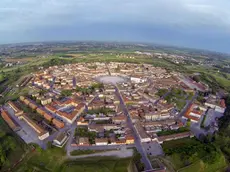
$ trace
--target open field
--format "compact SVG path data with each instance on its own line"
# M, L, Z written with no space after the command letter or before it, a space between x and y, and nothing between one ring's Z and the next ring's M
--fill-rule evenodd
M174 148L182 146L191 145L198 143L196 142L198 141L194 138L182 138L184 139L180 139L171 141L164 142L162 146L164 148Z
M126 172L131 162L131 158L117 159L119 158L111 157L97 157L80 159L72 160L67 160L64 154L64 153L63 149L55 148L51 148L51 149L44 151L41 150L31 153L27 157L15 170L17 172L23 172L28 170L35 171L39 171L44 172L42 171L51 172L77 172L90 172L94 171L101 172Z
M23 172L28 170L37 171L46 171L48 172L58 171L60 166L65 159L65 153L64 149L59 148L55 147L53 147L43 151L45 150L41 150L41 148L37 148L34 152L32 152L29 154L27 156L24 160L15 170L15 171L19 172Z
M131 162L131 159L129 158L122 159L112 158L114 157L108 158L99 157L95 157L91 159L90 158L72 161L67 162L63 163L60 169L60 172L67 172L65 171L72 172L90 172L94 171L101 172L124 172L128 171L128 167Z
M26 58L20 57L22 58L5 58L4 61L8 63L22 62L27 62L32 61L36 58L30 57L24 57Z
M3 81L4 78L2 74L0 74L0 82Z
M206 83L213 85L217 85L225 89L230 90L230 75L229 73L221 72L216 68L214 67L212 68L208 67L210 68L195 66L186 66L186 69L187 67L189 71L193 72L197 72L202 74L202 80L205 80Z
M189 157L183 157L186 156L180 153L174 153L170 155L168 155L164 158L162 159L170 166L172 166L175 171L184 172L192 172L196 171L201 172L216 172L217 170L224 169L227 165L227 163L223 154L221 153L218 154L217 158L213 163L209 163L203 160L207 157L205 156L211 156L206 154L208 154L208 153L204 151L203 153L199 152L202 155L198 156L196 155L197 153L187 156ZM163 148L166 149L173 149L180 148L181 150L186 148L190 149L194 149L196 145L203 144L194 138L190 139L191 138L183 138L185 139L181 139L172 141L164 142L163 144Z
M219 170L223 170L227 165L227 164L223 155L214 163L212 164L207 164L202 161L203 160L198 161L193 164L192 164L189 166L178 170L178 172L196 172L194 171L199 172L215 172Z

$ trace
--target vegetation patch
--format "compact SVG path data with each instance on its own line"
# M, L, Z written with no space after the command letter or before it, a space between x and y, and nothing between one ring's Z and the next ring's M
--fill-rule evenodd
M42 150L39 146L35 144L31 144L31 146L35 148L35 150L28 154L24 161L15 169L16 172L35 171L45 171L50 172L59 171L60 165L64 162L66 153L64 149L65 148L59 148L52 146L49 148L45 150Z
M63 172L67 172L65 171L72 172L93 172L91 171L104 172L106 171L111 172L126 172L128 171L128 167L131 162L131 159L129 158L122 158L120 159L112 157L92 157L94 158L89 158L79 159L72 161L68 161L62 164L60 170L58 171Z
M190 131L188 127L182 127L176 130L166 130L158 132L157 133L158 136L163 136L168 135L181 133L185 132Z
M95 139L97 135L97 133L96 132L92 132L88 131L88 129L83 127L79 127L77 128L76 128L75 132L75 136L82 137L88 137L89 139L90 144L95 144Z
M84 155L97 153L104 152L104 150L91 150L87 149L89 150L75 150L71 152L70 151L70 155L75 156L80 155Z
M26 144L11 130L2 118L1 116L0 119L0 170L4 171L9 168L11 167L20 160L24 153L26 152L27 148Z

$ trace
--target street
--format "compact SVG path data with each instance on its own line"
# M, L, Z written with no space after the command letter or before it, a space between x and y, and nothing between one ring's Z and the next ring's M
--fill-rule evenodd
M114 87L115 85L115 93L119 99L120 100L120 104L122 107L124 113L127 117L127 123L129 127L133 132L135 141L135 145L137 150L141 155L142 157L141 161L143 162L145 166L145 170L151 170L153 169L151 163L148 158L147 155L146 151L145 150L142 145L141 141L133 124L128 110L125 104L119 89L117 85L115 83ZM107 67L108 71L111 76L111 73L108 67L107 65Z
M151 170L152 168L151 162L149 160L147 156L147 154L145 150L142 145L141 141L133 124L129 113L127 108L125 104L118 88L116 84L115 86L115 93L116 93L118 98L119 98L121 106L122 106L123 111L127 117L127 122L129 127L133 132L135 140L135 143L137 151L141 154L142 158L143 159L141 159L145 166L145 170Z

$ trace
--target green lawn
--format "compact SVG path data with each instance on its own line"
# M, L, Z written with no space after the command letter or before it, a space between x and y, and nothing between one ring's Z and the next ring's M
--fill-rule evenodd
M226 161L224 156L223 155L216 161L214 162L216 163L210 164L206 164L201 160L189 166L179 170L177 171L181 172L215 172L219 170L224 169L227 165Z
M2 74L0 74L0 83L4 78Z
M93 172L91 171L98 172L126 172L131 161L131 159L129 158L119 159L111 157L95 157L93 158L89 158L66 162L61 166L60 171L61 172Z
M72 160L67 160L65 154L66 156L64 149L53 147L47 150L43 151L40 149L36 149L36 151L34 152L29 153L28 155L22 163L15 169L13 169L17 172L34 171L44 172L42 171L51 172L93 172L91 171L100 172L123 172L127 171L127 169L131 161L131 158L117 159L119 158L111 157L96 157L80 159Z
M163 148L173 148L189 145L193 145L197 143L198 141L194 138L185 138L181 139L175 140L164 142L162 145Z
M221 152L213 164L207 163L206 164L203 160L205 156L208 156L206 152L204 150L203 154L201 151L201 155L200 157L195 154L186 159L183 159L183 155L179 153L174 153L165 157L165 160L169 161L171 165L175 170L179 170L179 172L215 172L227 166L227 163L222 153ZM186 147L189 149L193 149L192 146L203 144L194 138L185 138L181 139L165 142L162 144L163 149L173 149Z
M48 172L58 171L60 166L65 159L65 153L64 149L55 147L51 148L50 148L44 151L40 149L36 148L35 152L31 152L25 159L15 170L15 171L19 172L30 171L28 170L34 171L32 170L39 171L46 171Z
M164 136L174 134L186 132L187 132L191 130L187 127L182 127L176 130L166 130L160 131L156 133L158 136Z
M230 90L230 86L229 88L230 82L230 74L222 72L218 72L218 69L213 67L212 68L208 68L196 66L186 66L190 71L202 73L204 75L206 75L202 77L204 78L205 76L205 83L206 81L208 85L212 87L214 84L219 86L228 90ZM201 80L204 81L204 79Z

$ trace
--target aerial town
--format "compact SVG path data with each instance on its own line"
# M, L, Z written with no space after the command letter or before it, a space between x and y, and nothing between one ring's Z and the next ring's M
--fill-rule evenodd
M142 155L143 161L148 170L152 168L147 156L155 156L164 154L161 144L167 141L195 137L199 138L200 134L213 133L218 130L217 118L222 117L226 107L224 99L212 94L207 94L202 97L205 103L199 101L198 97L209 90L209 86L201 82L197 82L190 77L177 72L168 71L163 68L157 67L147 64L138 64L113 62L107 63L96 62L94 63L85 63L67 64L60 66L53 66L40 70L22 78L16 87L25 87L29 89L28 94L21 95L19 99L12 101L8 101L1 109L1 116L13 131L27 143L37 143L41 148L46 149L48 142L52 142L53 145L61 148L64 147L69 155L72 150L87 149L113 149L130 148L135 147ZM162 166L162 171L167 167Z

